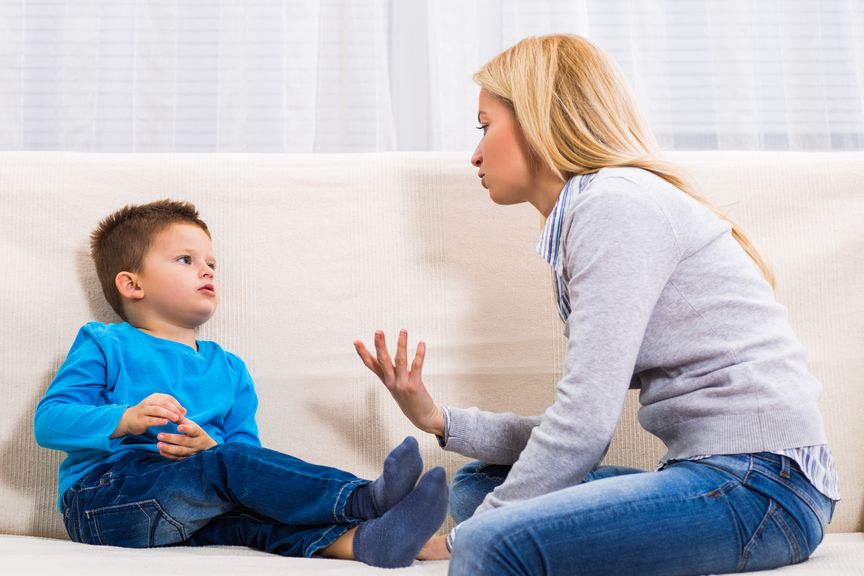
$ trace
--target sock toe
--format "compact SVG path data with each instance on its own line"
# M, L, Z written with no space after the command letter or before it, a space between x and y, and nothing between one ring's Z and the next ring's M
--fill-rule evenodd
M422 471L423 465L417 440L411 436L407 436L401 444L392 450L385 460L382 475L371 485L371 492L375 511L379 516L385 513L399 502L413 490Z
M413 562L422 547L441 525L446 517L448 494L445 470L437 466L425 474L415 489L381 517L362 523L355 534L353 545L355 558L373 566L392 568L408 566Z

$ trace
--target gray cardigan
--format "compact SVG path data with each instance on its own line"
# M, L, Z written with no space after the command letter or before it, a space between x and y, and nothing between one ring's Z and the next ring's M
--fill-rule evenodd
M702 454L751 453L827 443L817 402L820 386L808 370L804 351L788 323L786 309L776 301L771 288L731 234L731 227L689 196L650 172L633 168L602 169L580 193L572 193L565 208L560 238L561 270L572 310L563 329L568 339L564 368L554 402L541 417L530 417L445 407L447 426L444 448L489 463L514 464L507 480L486 498L476 513L578 484L603 458L620 417L627 390L632 385L640 388L640 425L666 443L668 451L664 459L680 459Z

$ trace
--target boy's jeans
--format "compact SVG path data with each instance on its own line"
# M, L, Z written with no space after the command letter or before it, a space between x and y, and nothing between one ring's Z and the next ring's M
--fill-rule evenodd
M345 516L345 504L355 488L368 482L338 469L314 465L278 452L245 444L230 443L215 447L180 461L172 461L151 452L131 452L116 462L96 468L63 495L64 524L72 540L83 543L129 547L148 547L174 545L244 545L287 556L311 556L360 522Z
M529 575L549 574L670 576L762 570L805 561L821 541L835 504L813 487L790 458L770 453L710 457L701 461L675 461L656 473L618 467L600 467L580 485L470 517L487 493L503 482L510 467L471 463L460 469L451 486L451 513L459 523L449 573L453 575Z

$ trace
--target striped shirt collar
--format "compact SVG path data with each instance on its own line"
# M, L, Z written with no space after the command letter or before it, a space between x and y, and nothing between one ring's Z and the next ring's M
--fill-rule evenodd
M537 251L554 270L557 275L562 275L563 269L563 259L561 255L561 237L563 229L563 224L568 202L574 186L580 194L595 177L596 173L572 176L565 184L554 206L547 219L537 246Z

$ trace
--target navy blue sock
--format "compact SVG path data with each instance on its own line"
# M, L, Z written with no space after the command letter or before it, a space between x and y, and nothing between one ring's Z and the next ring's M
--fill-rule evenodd
M373 482L359 487L350 495L346 504L346 514L351 517L362 520L377 518L385 513L399 502L413 490L422 471L423 463L419 451L417 440L410 436L405 438L401 444L392 450L385 460L381 476Z
M405 567L412 563L423 546L442 524L447 514L448 489L444 469L440 467L435 467L425 474L415 489L381 517L364 522L358 527L353 540L353 552L356 559L370 565L387 568Z

